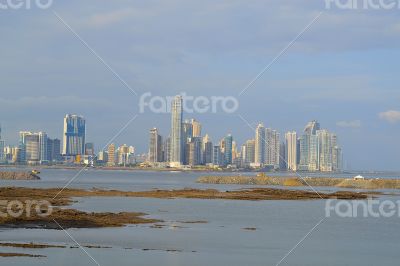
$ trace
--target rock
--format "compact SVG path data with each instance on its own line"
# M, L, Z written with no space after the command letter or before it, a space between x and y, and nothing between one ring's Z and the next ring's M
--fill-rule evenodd
M0 180L40 180L40 177L30 172L0 172Z

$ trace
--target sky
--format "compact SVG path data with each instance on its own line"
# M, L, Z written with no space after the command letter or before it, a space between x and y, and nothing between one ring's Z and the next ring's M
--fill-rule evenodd
M164 137L170 132L170 114L153 112L148 108L141 113L139 106L141 96L148 92L154 97L172 96L182 93L196 97L234 97L240 105L234 113L218 112L184 114L185 118L195 118L203 124L203 133L209 133L214 143L230 132L239 144L255 136L253 128L260 122L283 133L289 130L302 131L307 122L316 119L322 127L338 134L340 143L343 148L347 169L400 171L400 90L399 86L400 32L400 9L344 9L334 4L328 9L324 0L297 0L251 1L239 0L169 1L85 0L53 1L48 9L40 9L33 0L31 8L0 9L0 69L1 73L0 116L3 138L11 145L16 144L20 130L45 131L52 138L62 138L63 118L67 113L83 115L87 121L87 141L94 142L98 150L110 141L135 146L138 152L146 152L148 148L148 130L156 126ZM242 90L267 67L266 71L241 95Z

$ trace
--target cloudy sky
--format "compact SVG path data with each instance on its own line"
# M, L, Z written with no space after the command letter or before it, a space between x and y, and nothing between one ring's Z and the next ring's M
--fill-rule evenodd
M63 116L67 113L82 114L87 120L87 137L99 150L138 113L137 118L115 139L114 143L134 145L140 153L147 150L148 128L158 127L163 135L169 135L169 114L157 114L150 111L139 113L139 98L148 91L154 96L170 96L183 92L193 96L234 96L241 106L235 113L185 114L185 118L194 117L203 123L205 133L209 133L215 142L229 132L240 143L254 136L253 132L239 116L241 116L253 126L259 121L283 133L288 130L302 131L308 120L318 119L323 127L337 133L344 150L347 166L352 169L377 170L400 170L400 90L399 86L400 32L399 9L386 10L326 8L325 0L282 0L266 1L224 0L184 1L71 0L55 1L49 9L42 10L33 4L31 9L14 9L0 10L0 69L1 73L0 122L3 127L3 138L10 144L16 144L19 130L44 130L50 137L62 137ZM269 64L267 71L242 94L239 93ZM297 35L297 39L285 52L281 53ZM280 53L280 57L270 64Z

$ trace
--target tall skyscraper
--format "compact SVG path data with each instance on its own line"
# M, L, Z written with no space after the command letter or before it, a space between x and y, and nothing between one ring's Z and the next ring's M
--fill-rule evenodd
M110 166L115 166L116 162L116 148L115 144L110 144L108 147L108 160L107 165Z
M25 150L26 161L30 164L38 164L40 160L40 150L39 135L37 134L31 133L33 134L27 134L24 136Z
M200 137L192 137L194 138L190 138L187 144L187 164L191 166L193 166L200 165L202 162L201 155L201 151L202 141Z
M286 150L285 154L286 164L287 170L292 171L297 171L297 161L298 155L297 146L298 148L297 141L297 134L294 130L293 132L287 132L285 136L286 142L285 148Z
M333 169L332 156L333 152L332 139L332 134L330 133L326 130L318 130L317 133L318 140L319 158L319 162L318 160L319 165L318 170L322 171L323 172L331 172Z
M213 150L212 163L214 166L222 166L224 163L224 159L223 154L222 154L220 145L215 145L217 146L213 146Z
M169 135L165 140L163 144L163 161L166 162L170 162L171 148L171 139Z
M183 101L182 96L176 96L172 102L171 114L172 118L171 123L171 145L170 162L171 166L180 166L183 162L183 157L184 145L182 125L183 115Z
M48 154L48 142L47 144L48 139L47 134L44 132L40 132L38 133L39 137L40 153L40 163L44 163L49 161Z
M150 134L149 153L149 162L154 163L163 161L162 160L162 137L159 135L158 130L157 128L154 128L150 130Z
M86 124L85 119L81 116L67 114L64 119L63 145L63 155L68 156L84 155L85 147Z
M244 157L244 163L246 166L250 166L251 164L255 163L255 140L253 139L249 140L247 140L245 144L245 154L243 155Z
M18 146L20 150L20 152L18 160L19 163L26 163L27 160L26 155L26 136L32 134L32 132L26 131L20 131L19 134L19 142Z
M233 155L232 157L233 145L233 138L231 134L229 134L224 138L225 142L225 148L224 153L225 161L225 165L231 165L233 161L232 162Z
M280 168L280 133L275 130L269 128L267 129L266 130L266 165L267 165L276 169Z
M261 166L266 163L266 146L267 148L266 139L266 131L264 125L261 123L257 126L255 136L255 163L260 165Z
M206 135L203 139L202 143L203 149L202 147L203 158L203 162L204 164L208 164L212 163L213 149L213 144L208 134L206 134Z

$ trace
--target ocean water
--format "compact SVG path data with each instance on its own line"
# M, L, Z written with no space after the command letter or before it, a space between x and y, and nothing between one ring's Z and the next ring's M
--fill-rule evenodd
M120 228L84 229L71 229L67 232L81 245L98 245L110 247L105 249L86 249L92 258L80 249L73 248L59 249L30 249L0 248L0 252L14 252L45 255L47 258L0 258L0 265L148 265L194 265L230 265L234 266L251 265L287 265L398 265L399 261L400 218L396 216L389 218L345 218L335 217L325 218L325 201L260 201L256 202L227 200L167 199L133 198L117 198L78 198L73 207L81 210L98 212L103 211L111 212L128 211L148 213L148 217L164 220L164 228L153 228L149 225L132 225ZM71 183L71 187L131 190L168 189L189 187L202 188L237 189L244 186L196 184L195 179L205 173L192 173L133 171L104 171L91 169L83 172ZM70 245L77 245L64 231L48 230L0 229L0 242L32 242ZM77 174L76 170L49 170L42 170L41 181L0 181L0 186L53 187L62 187ZM383 199L399 200L393 196L382 196ZM184 223L188 221L207 221L207 223ZM243 228L257 228L254 231ZM323 222L316 226L324 218Z

